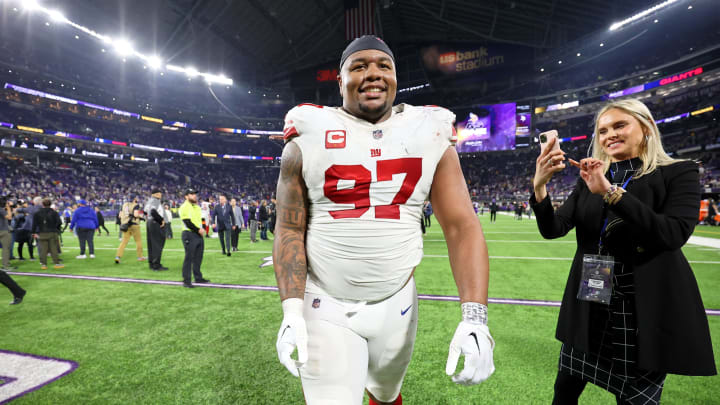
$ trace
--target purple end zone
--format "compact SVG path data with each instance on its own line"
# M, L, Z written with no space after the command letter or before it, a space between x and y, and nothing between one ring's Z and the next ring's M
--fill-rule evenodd
M0 401L0 405L8 403L13 400L39 389L73 372L79 366L77 362L70 360L48 357L37 355L6 350L0 350L0 353L4 353L44 360L49 360L66 363L70 365L70 369L54 378L32 388L24 391L19 394L4 400ZM0 376L4 383L0 385L4 385L16 380L15 378ZM5 381L7 377L8 381Z
M176 281L110 277L90 276L66 274L56 274L25 272L7 272L14 275L56 278L75 279L132 283L162 285L182 286L182 282ZM537 300L502 298L488 298L489 303L496 304L517 305L541 307L561 307L561 301ZM277 287L272 286L208 283L206 284L193 284L198 287L228 289L266 291L277 291ZM459 296L447 296L439 295L419 294L418 298L422 300L439 301L459 301ZM720 309L706 309L706 314L710 316L720 316Z

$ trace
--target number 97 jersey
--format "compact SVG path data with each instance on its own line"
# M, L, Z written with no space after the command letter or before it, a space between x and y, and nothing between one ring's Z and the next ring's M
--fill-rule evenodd
M286 115L284 133L286 142L293 142L301 149L303 166L302 175L308 191L309 213L306 237L306 252L308 263L307 292L363 301L378 301L390 296L401 289L421 260L423 253L423 243L420 225L424 200L428 198L437 165L446 150L455 143L454 114L440 107L418 107L402 104L393 107L391 117L377 125L353 116L341 109L304 104L294 108Z

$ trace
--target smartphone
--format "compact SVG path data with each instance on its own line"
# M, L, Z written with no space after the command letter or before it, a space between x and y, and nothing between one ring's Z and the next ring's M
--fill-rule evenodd
M558 130L550 130L550 131L544 132L539 135L540 145L541 149L541 153L544 152L547 146L551 139L556 139L551 151L560 150L559 140L558 135Z

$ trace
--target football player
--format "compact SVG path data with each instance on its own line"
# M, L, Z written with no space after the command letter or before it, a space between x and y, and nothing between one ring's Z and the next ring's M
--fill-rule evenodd
M462 319L451 341L446 371L456 383L470 385L486 380L494 371L493 356L494 343L487 326L488 253L481 227L474 213L455 148L454 113L435 106L418 107L402 104L393 107L397 88L395 61L392 51L379 37L364 36L353 41L342 53L338 81L343 107L333 108L308 104L296 106L286 114L284 131L285 141L277 192L277 220L273 258L284 316L276 343L280 361L294 376L300 376L307 404L361 404L366 390L372 404L402 404L400 389L412 355L417 327L417 295L413 274L424 253L420 225L424 200L430 200L447 241L450 262L461 300ZM465 356L464 369L455 375L456 365L461 354ZM297 360L290 357L297 347Z

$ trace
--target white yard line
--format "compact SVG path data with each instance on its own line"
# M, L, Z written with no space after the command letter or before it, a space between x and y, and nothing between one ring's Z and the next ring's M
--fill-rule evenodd
M687 243L690 244L719 249L720 249L720 239L704 237L700 236L691 236Z

